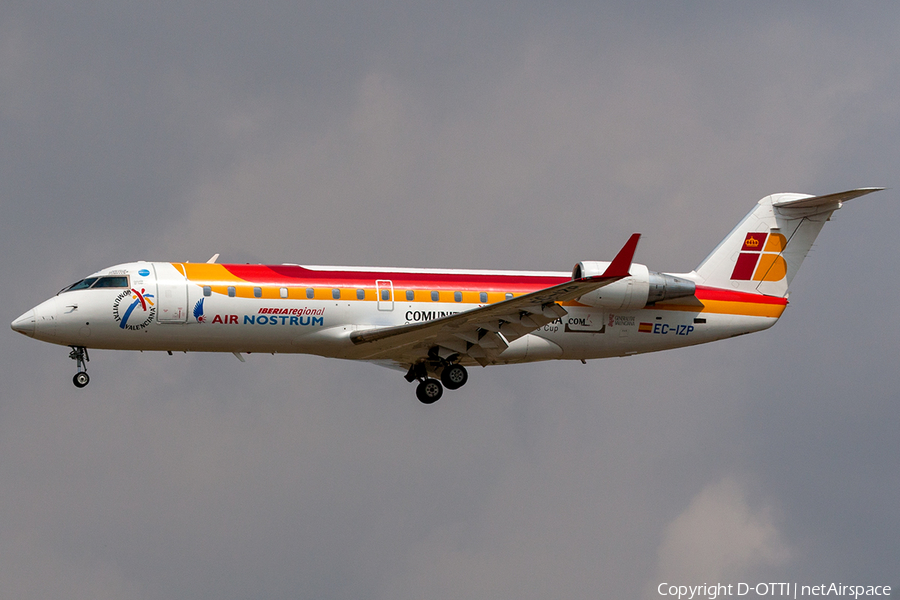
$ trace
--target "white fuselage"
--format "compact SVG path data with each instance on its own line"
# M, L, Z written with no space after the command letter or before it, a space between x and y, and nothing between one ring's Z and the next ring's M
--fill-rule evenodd
M281 281L257 274L256 282L243 272L231 273L232 265L218 265L140 262L115 266L92 275L128 277L127 287L76 289L62 292L33 308L33 331L24 331L14 323L14 329L51 343L97 349L202 352L273 353L306 353L338 358L367 360L368 348L352 343L349 335L356 330L419 323L482 306L568 279L568 273L360 269L342 268L324 273L321 268L279 267L302 269ZM705 300L699 290L693 304L674 300L635 309L621 309L571 302L563 304L567 314L512 342L491 364L504 364L553 359L595 359L683 347L765 329L776 322L786 302L761 305L749 299L724 297ZM400 367L408 361L400 355L386 359ZM302 271L314 274L302 281ZM27 312L18 322L29 320Z

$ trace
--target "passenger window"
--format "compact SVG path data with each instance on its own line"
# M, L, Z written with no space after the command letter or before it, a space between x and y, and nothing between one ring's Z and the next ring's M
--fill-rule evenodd
M207 297L211 296L212 292L211 287L209 286L203 286L203 295Z
M227 288L227 292L229 297L235 297L236 295L236 288L233 286L228 286Z
M356 296L358 300L364 300L365 298L365 291L362 289L357 289L356 292Z
M332 293L333 299L337 299L336 300L340 299L341 295L341 290L338 288L333 288Z
M288 288L284 287L283 287L281 288L280 289L280 297L283 298L288 298Z
M439 301L439 292L435 291L432 291L431 294L431 299L434 303L435 302Z
M462 293L463 292L458 291L454 292L454 298L455 302L461 302L462 300Z
M263 297L262 296L262 291L261 287L254 287L254 297L259 298Z
M384 301L390 301L390 290L388 289L382 289L381 292L381 300Z
M406 297L407 301L413 301L415 296L414 291L412 290L407 290L406 293Z
M313 288L307 288L306 291L306 296L309 300L310 299L314 298L314 293L315 293Z
M485 292L480 292L479 298L481 303L487 303L488 299L488 294Z

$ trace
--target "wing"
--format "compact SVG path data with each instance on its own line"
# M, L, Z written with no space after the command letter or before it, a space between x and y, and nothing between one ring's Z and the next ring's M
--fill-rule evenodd
M640 234L635 233L629 239L602 275L573 280L511 299L423 323L356 331L350 335L351 342L359 346L366 346L372 351L364 356L364 360L394 359L398 354L426 356L430 349L437 346L468 356L483 365L489 364L513 341L567 314L566 310L557 303L575 299L589 292L629 276L629 271Z

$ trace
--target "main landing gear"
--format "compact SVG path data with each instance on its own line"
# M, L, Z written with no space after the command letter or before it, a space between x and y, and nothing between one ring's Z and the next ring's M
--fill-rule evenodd
M434 366L421 361L411 367L406 377L408 381L419 380L416 390L416 397L424 404L433 404L442 397L444 389L455 390L463 386L468 380L467 370L462 365L453 363L440 363ZM430 371L434 372L439 371L440 381L428 375Z
M85 387L90 382L90 378L86 371L86 363L90 361L87 349L86 347L71 346L72 350L69 355L70 358L76 361L76 367L78 371L73 378L73 382L76 387L81 388Z

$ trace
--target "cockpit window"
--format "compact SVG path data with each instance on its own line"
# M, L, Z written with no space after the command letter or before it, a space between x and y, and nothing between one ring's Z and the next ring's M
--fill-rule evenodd
M98 278L96 277L91 277L79 281L63 289L60 293L70 291L85 289L89 288L92 284L96 282Z
M128 276L106 276L104 277L91 277L83 279L65 288L58 293L92 288L129 288Z
M107 277L101 277L91 288L125 288L129 287L127 276L105 276Z

